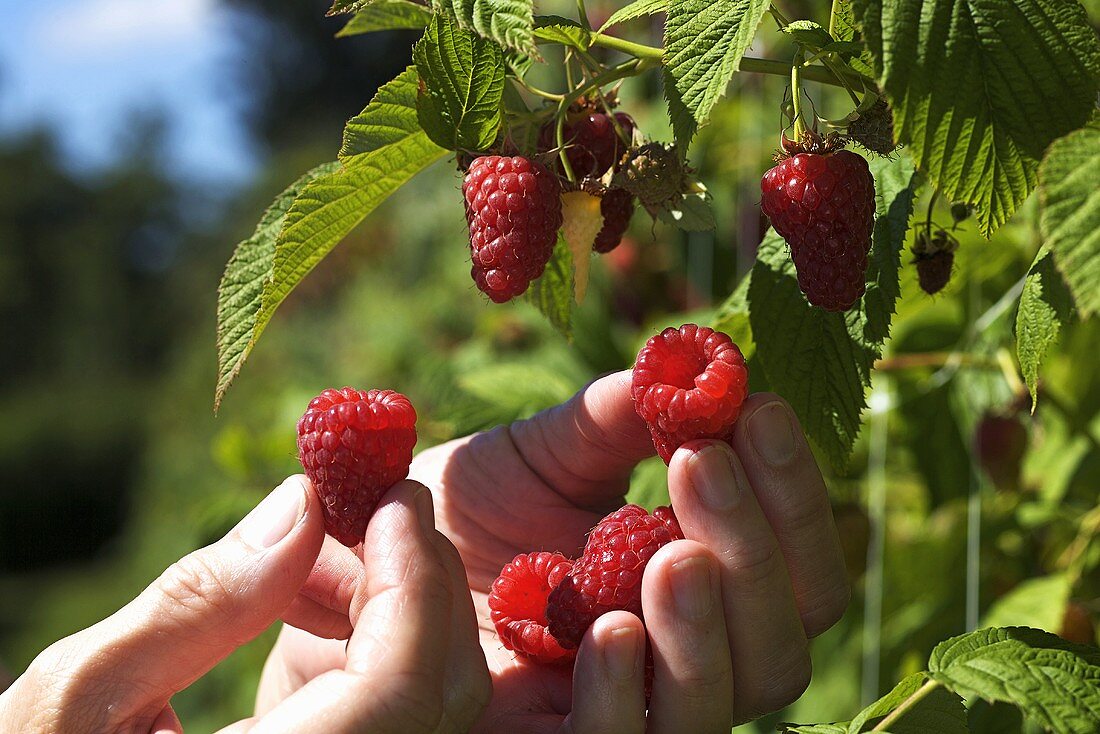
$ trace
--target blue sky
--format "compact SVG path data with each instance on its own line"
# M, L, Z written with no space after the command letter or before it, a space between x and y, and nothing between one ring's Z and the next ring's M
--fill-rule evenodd
M111 162L126 132L126 123L136 111L158 109L166 111L169 127L166 167L189 178L220 187L243 182L255 167L255 156L237 121L232 79L228 70L247 61L232 41L231 16L218 8L216 0L46 0L34 3L0 0L0 135L45 121L61 133L66 154L76 168L93 169Z

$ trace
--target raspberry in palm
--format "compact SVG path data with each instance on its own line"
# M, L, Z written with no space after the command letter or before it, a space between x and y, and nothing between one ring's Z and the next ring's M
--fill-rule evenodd
M748 391L748 370L742 353L727 334L693 324L685 324L678 329L670 327L648 340L639 353L633 369L631 392L636 411L647 423L657 452L667 464L678 447L693 439L711 438L730 442L734 426Z
M547 627L546 611L548 595L572 569L573 563L560 553L536 552L518 555L502 569L492 586L488 599L491 619L504 646L527 658L543 663L570 662L575 656L575 651L563 648L550 633Z
M849 310L863 296L874 222L875 206L874 181L865 159L855 153L840 149L842 140L834 135L822 137L810 132L797 144L785 139L775 166L765 173L761 181L762 194L761 207L775 229L789 244L799 285L810 303L829 311L837 312Z

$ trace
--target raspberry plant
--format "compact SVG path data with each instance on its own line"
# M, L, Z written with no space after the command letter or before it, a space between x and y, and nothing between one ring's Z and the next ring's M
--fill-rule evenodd
M1039 383L1044 359L1071 324L1092 321L1100 303L1100 201L1095 194L1100 143L1095 104L1100 83L1100 43L1075 0L920 0L834 0L824 22L788 18L781 5L755 0L638 0L617 10L596 28L579 0L575 18L539 14L531 0L479 0L475 3L336 0L331 13L350 15L342 36L393 28L424 29L408 68L384 86L346 128L337 160L309 171L279 196L228 263L218 298L218 405L281 303L353 228L417 173L445 157L464 172L482 155L535 159L559 180L563 222L541 277L519 291L568 339L587 286L590 262L619 241L637 199L638 214L688 232L714 228L711 194L692 166L693 144L735 76L778 75L791 81L785 97L775 99L775 145L816 135L865 158L874 182L874 221L868 250L842 273L857 295L828 311L807 302L791 257L799 231L765 233L750 270L703 322L734 337L748 363L754 389L776 390L790 402L823 459L841 472L856 449L871 383L889 348L902 268L915 267L928 292L951 291L957 227L974 226L995 248L1001 226L1033 209L1042 245L1026 278L1004 290L996 308L972 325L968 360L997 366L1007 384L1030 392L1033 409L1045 399ZM998 629L971 633L939 646L927 667L847 723L790 728L793 732L856 732L874 729L966 731L962 697L1015 704L1035 722L1054 731L1096 731L1100 702L1098 654L1032 630ZM635 77L661 82L671 133L661 140L635 121L619 84ZM959 383L988 410L1005 401L1005 387L966 372ZM746 55L764 26L778 28L791 50L778 59ZM531 81L531 69L555 54L564 61L563 87L542 90ZM630 21L665 15L661 42L630 32ZM809 238L816 260L836 268L821 244ZM1085 560L1073 560L1073 579L1082 579ZM858 223L833 219L825 223L849 231ZM440 246L470 246L457 234ZM1038 676L1038 664L1058 675ZM1015 358L1002 348L1014 340Z

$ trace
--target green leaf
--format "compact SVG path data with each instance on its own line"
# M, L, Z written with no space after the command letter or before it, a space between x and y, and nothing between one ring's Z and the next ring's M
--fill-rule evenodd
M555 328L568 340L572 340L572 320L574 305L574 282L572 254L563 234L559 231L553 255L541 277L533 283L525 295L526 300L540 310Z
M501 410L517 415L532 414L537 411L560 404L572 397L576 390L573 380L550 367L531 364L513 364L492 365L465 372L457 378L457 383L464 391L486 402L499 406Z
M1100 69L1100 44L1080 5L1073 0L923 0L859 0L864 35L875 61L875 73L892 105L897 141L906 144L922 170L949 201L973 203L980 228L987 237L1011 216L1036 185L1036 173L1045 148L1054 140L1086 123L1094 110Z
M484 38L490 39L507 49L511 49L535 58L539 57L534 43L532 0L432 0L432 9L446 13L457 21L462 28L472 31Z
M935 646L929 661L930 676L963 696L1010 703L1021 708L1036 724L1060 734L1095 734L1100 718L1100 650L1070 643L1050 633L1024 627L984 629L950 639Z
M664 35L665 93L677 143L686 148L698 127L706 121L739 64L740 59L751 44L761 19L769 4L766 0L683 0L669 5Z
M1033 627L1053 631L1059 630L1070 595L1071 583L1067 574L1054 574L1022 582L1005 595L994 602L982 620L982 626L996 627L1019 626Z
M534 26L534 36L540 40L558 43L581 50L587 50L591 44L592 33L575 21L560 16L550 15L535 17Z
M382 30L395 29L417 29L425 27L431 19L431 14L424 6L405 0L386 0L369 6L357 12L335 36L345 37Z
M1033 404L1036 399L1040 367L1048 351L1057 341L1062 327L1074 319L1073 298L1061 274L1055 266L1055 258L1048 245L1044 245L1031 266L1025 281L1016 318L1017 354L1025 382L1032 397Z
M832 723L800 725L788 723L779 723L778 728L779 734L846 734L847 730L847 723Z
M340 14L348 14L357 12L372 4L375 0L334 0L333 4L326 14L328 16L332 16Z
M1093 123L1055 142L1050 148L1039 169L1041 211L1040 226L1046 245L1056 254L1054 259L1075 297L1078 308L1085 317L1100 310L1100 188L1096 184L1100 161L1100 122Z
M713 329L726 333L740 349L747 361L755 351L748 300L748 294L751 275L743 278L736 289L716 311L715 315L710 325Z
M599 29L599 33L614 25L634 19L649 15L667 12L670 0L638 0L616 10Z
M417 98L417 114L420 125L436 145L453 150L481 151L490 147L496 140L502 121L502 98L504 86L505 66L502 49L495 43L464 30L444 15L434 15L423 36L414 46L413 56L421 82Z
M892 734L924 734L931 731L940 734L964 734L968 731L967 722L967 712L961 696L929 682L927 673L921 672L905 678L887 694L861 711L849 724L846 734L856 734L869 730L880 720L908 701L906 710L890 723L889 730Z
M712 231L717 227L709 193L704 189L697 192L684 195L665 204L657 210L657 218L684 231L697 232Z
M832 3L832 10L829 33L838 41L851 41L856 37L858 29L856 23L856 18L852 0L839 0Z
M830 36L828 31L818 23L807 20L798 20L790 23L781 30L791 36L794 41L800 45L815 49L820 49L834 43L834 39Z
M771 230L759 247L749 286L750 323L756 344L756 359L769 388L783 395L791 404L805 429L836 467L844 467L858 432L873 363L881 354L899 291L898 274L902 246L913 201L915 174L911 161L902 156L892 160L880 159L870 164L876 179L877 215L867 276L867 291L861 303L847 314L830 313L809 305L798 286L795 270L784 241Z
M854 7L855 0L837 0L832 3L832 13L829 32L837 40L827 49L845 57L850 68L857 72L866 76L874 76L873 60L865 44L856 38L859 36Z
M347 124L340 156L343 166L311 181L302 189L288 212L277 241L272 277L264 287L262 307L257 317L255 337L259 335L283 300L339 241L383 201L421 170L444 155L446 151L431 142L418 124L416 112L417 77L415 68L409 67L396 78L382 87L364 110Z
M218 378L215 391L214 410L217 411L228 387L239 372L254 346L262 328L257 329L257 315L261 309L262 297L265 285L272 276L276 239L283 225L288 211L301 190L310 182L339 168L339 162L330 162L319 166L306 173L282 192L265 212L252 235L238 244L226 267L219 287L217 313Z

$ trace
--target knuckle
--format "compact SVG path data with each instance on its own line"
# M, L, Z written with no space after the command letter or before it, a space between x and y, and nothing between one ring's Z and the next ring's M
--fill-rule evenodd
M730 551L729 563L731 572L737 584L751 587L768 582L785 569L785 565L781 551L776 541L770 538L759 542L750 542Z
M164 600L173 605L183 614L176 618L187 622L189 612L196 621L211 610L231 615L234 595L226 586L216 568L199 552L186 556L170 566L155 582L155 589Z

